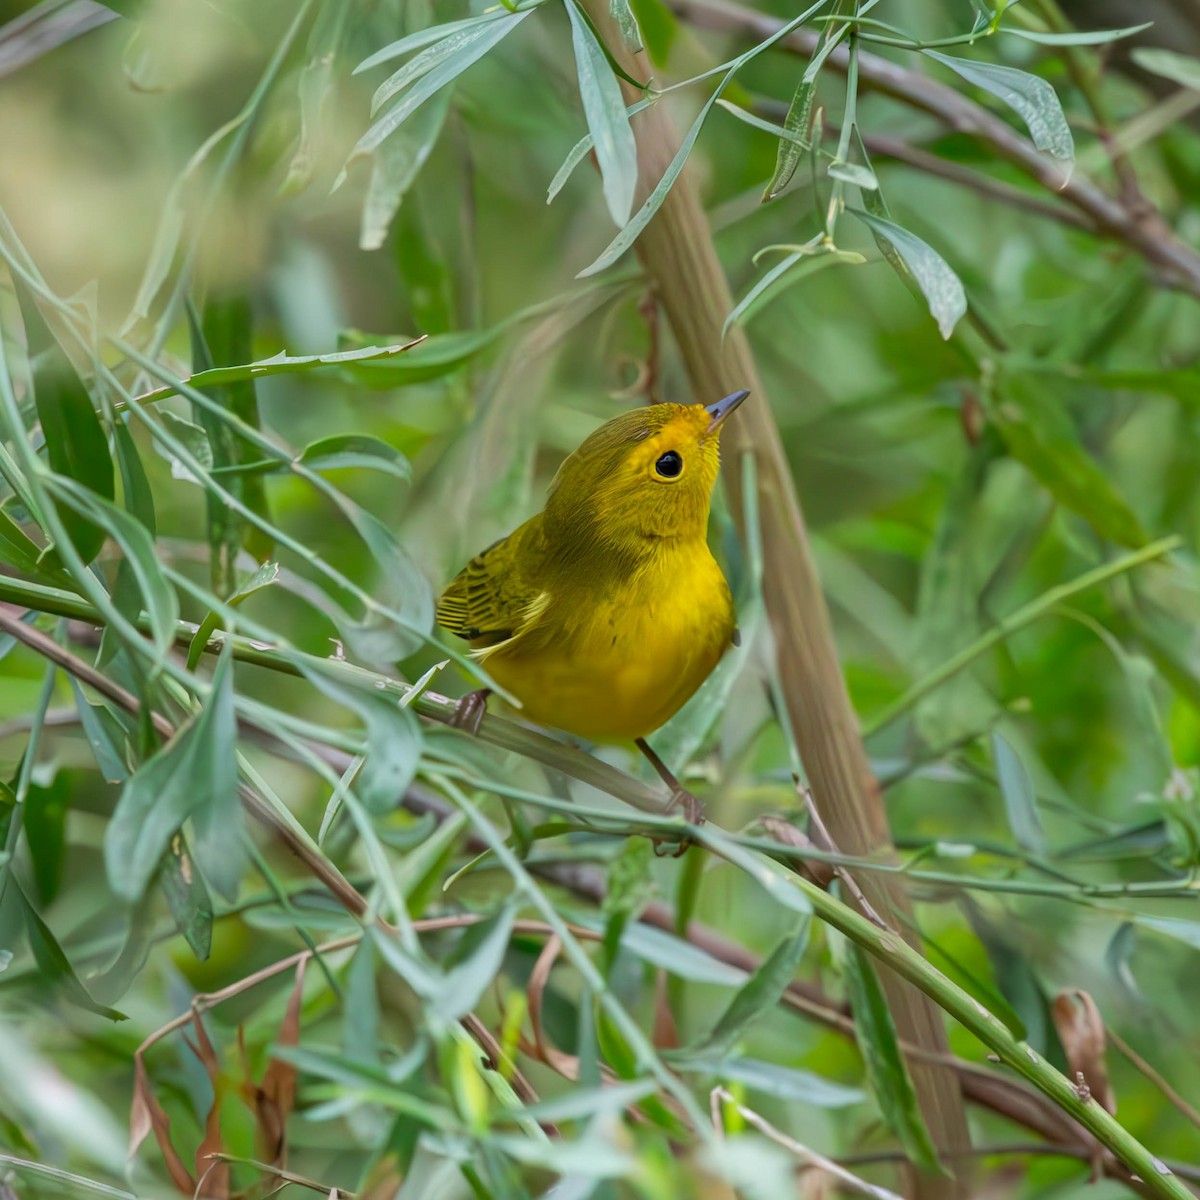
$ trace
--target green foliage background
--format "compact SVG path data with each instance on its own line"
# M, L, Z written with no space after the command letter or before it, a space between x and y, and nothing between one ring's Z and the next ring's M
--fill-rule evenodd
M586 159L548 207L546 189L586 127L567 14L547 1L368 156L351 154L371 125L371 92L400 61L354 74L355 66L402 35L483 11L478 3L149 0L100 6L0 4L0 220L2 653L0 723L0 1196L178 1194L150 1121L152 1091L180 1160L209 1196L280 1183L271 1120L287 1121L287 1169L310 1183L370 1197L784 1195L803 1156L754 1127L744 1111L881 1187L904 1188L898 1163L932 1154L870 967L779 863L759 818L781 813L805 825L757 579L775 564L734 536L730 497L717 496L712 531L739 600L744 643L655 743L708 806L707 839L679 859L654 857L645 835L677 835L678 817L639 813L656 781L623 749L561 752L499 720L479 743L443 725L468 678L431 627L431 596L465 559L534 511L557 464L597 424L633 402L693 398L635 256L578 279L616 234L598 176ZM912 146L973 184L873 152L877 189L827 175L836 137L767 205L780 139L737 118L782 122L806 61L773 48L744 65L710 112L690 161L761 369L816 549L846 672L933 966L1074 1078L1051 1008L1059 992L1087 991L1112 1034L1106 1058L1123 1127L1184 1173L1200 1164L1196 991L1200 626L1196 292L1111 231L1080 229L1076 209L974 138L825 68L815 91L827 129L853 117L871 146ZM1138 54L1168 98L1106 62L1113 46L1053 46L999 33L944 52L1026 71L1051 83L1076 134L1076 173L1133 206L1152 235L1191 248L1198 236L1197 60ZM1126 1194L1124 1174L1093 1185L1089 1157L974 1105L975 1180L1012 1196ZM646 0L634 4L659 85L696 77L754 44ZM878 197L919 248L893 240L911 266L961 278L970 310L945 341L921 294L907 291L867 226L842 212ZM995 27L1055 30L1057 8L1030 2L1001 15L954 3L881 5L870 14L925 42ZM369 902L365 923L317 885L277 832L285 813ZM915 50L867 41L861 45L1023 124L992 97ZM852 1006L861 1039L781 1002L795 977ZM832 199L839 252L758 294L779 246L824 249ZM229 989L196 1030L178 1029L148 1046L139 1084L134 1052L200 994ZM245 987L253 973L323 943L289 1006L292 967ZM684 129L712 91L703 80L662 97ZM950 1023L954 1053L989 1070L977 1031ZM724 1142L710 1127L709 1093L724 1085ZM276 827L243 818L238 781ZM756 11L791 20L791 6L762 0Z

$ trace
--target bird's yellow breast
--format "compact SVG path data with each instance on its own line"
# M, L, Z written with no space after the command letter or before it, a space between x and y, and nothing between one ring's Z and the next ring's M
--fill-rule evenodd
M728 584L704 542L679 543L669 543L627 579L546 596L544 609L526 631L486 654L486 668L496 681L521 701L523 717L595 741L623 741L644 736L665 723L695 692L731 643L735 621Z

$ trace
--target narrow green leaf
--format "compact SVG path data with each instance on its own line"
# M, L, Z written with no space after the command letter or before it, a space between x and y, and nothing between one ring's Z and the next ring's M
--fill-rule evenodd
M786 36L805 21L822 6L825 0L820 1L783 25L773 34L733 61L689 128L670 164L643 204L594 262L577 274L576 278L583 278L596 274L616 262L631 246L657 212L682 171L711 109L742 66Z
M380 1013L376 974L375 944L368 938L364 938L352 957L346 978L342 1046L348 1059L375 1065L379 1060L379 1027Z
M308 660L296 658L295 663L305 678L327 697L358 715L366 730L366 753L364 765L355 783L355 793L369 812L379 814L390 811L398 805L415 775L422 748L421 733L414 714L401 706L397 696L387 696L347 685L311 665Z
M1056 851L1055 860L1085 862L1118 862L1124 860L1156 857L1171 847L1171 840L1167 823L1161 818L1136 825L1105 837L1090 839Z
M10 894L23 916L31 950L40 972L47 982L61 989L63 996L72 1004L113 1021L127 1020L126 1015L116 1010L96 1003L79 979L67 956L49 928L27 898L18 880L10 876Z
M436 998L439 1014L448 1020L457 1020L474 1010L499 972L509 945L516 913L516 904L508 903L486 920L467 929L458 944L439 985Z
M997 778L1010 827L1019 846L1034 855L1043 856L1047 853L1047 844L1036 802L1032 780L1016 752L1008 741L998 733L993 733L991 740Z
M1066 32L1048 32L1028 30L1015 27L1002 27L998 32L1017 36L1037 44L1055 46L1101 45L1129 37L1150 28L1154 22L1146 22L1138 25L1110 30L1074 30ZM1144 51L1134 49L1133 53L1135 57Z
M368 346L321 355L289 356L282 352L267 359L233 366L220 366L198 372L182 378L181 382L200 389L246 380L292 373L301 373L325 366L351 368L363 363L378 365L391 362L430 339L417 339L400 345L382 346ZM143 402L155 401L176 393L177 389L168 384L140 397Z
M24 830L32 861L34 878L41 903L48 906L57 896L61 882L65 851L65 824L71 797L69 776L61 770L56 772L49 784L30 783L26 793L23 818Z
M0 562L15 569L18 573L36 579L47 577L47 573L40 561L43 552L4 511L0 508Z
M422 914L430 897L440 892L447 867L469 823L465 814L455 813L441 822L419 843L413 847L397 865L395 873L396 889L405 900L409 913L415 917Z
M806 916L802 921L797 932L781 941L756 969L747 982L734 996L711 1030L695 1044L681 1052L681 1058L695 1055L721 1058L727 1056L749 1025L768 1012L773 1011L791 983L807 946L810 921Z
M857 944L847 942L845 949L845 978L855 1025L856 1037L864 1058L867 1078L885 1121L899 1139L907 1154L916 1165L932 1173L945 1174L920 1110L913 1084L899 1047L895 1027L881 986L869 957Z
M210 955L214 917L211 899L204 879L191 853L183 831L177 831L171 838L167 849L162 858L158 881L179 932L187 942L198 960L205 961Z
M442 131L450 105L451 93L447 88L436 96L431 103L421 108L406 125L386 140L373 154L371 175L362 211L359 246L364 252L378 249L384 244L388 231L400 205L432 151Z
M480 25L502 18L506 13L499 6L481 15L440 24L407 35L389 44L362 61L354 70L353 74L359 74L383 63L441 41Z
M1029 375L1000 374L997 399L990 414L1009 450L1061 504L1083 517L1103 536L1119 544L1135 548L1144 545L1148 538L1139 520L1115 488L1109 474L1094 461L1081 444L1074 422L1057 396Z
M761 277L731 311L725 320L722 331L723 337L734 324L746 324L769 301L791 286L828 267L840 263L859 265L867 261L863 256L854 252L834 250L825 252L795 252L784 258Z
M1069 177L1074 161L1074 144L1071 132L1057 94L1046 80L1018 69L991 63L954 57L932 50L923 50L925 55L943 64L969 82L1001 100L1022 118L1036 147L1062 162Z
M232 649L227 645L219 656L202 715L205 723L197 725L192 764L202 772L192 784L202 795L191 811L194 857L205 879L229 902L236 900L239 885L248 861L243 810L237 786L236 748L237 744L237 721L234 708Z
M124 786L106 832L104 850L109 884L117 895L134 903L142 897L173 837L186 820L205 809L202 870L225 890L232 882L234 892L243 868L245 851L240 831L240 808L235 818L231 807L237 803L236 732L228 652L219 661L210 702L175 734L174 738L143 763ZM232 828L220 828L220 820L233 820Z
M94 706L87 702L76 680L70 676L70 681L80 719L81 726L95 757L97 766L108 783L120 783L129 777L125 759L127 740L125 730L106 706Z
M785 118L783 130L792 137L781 137L778 145L775 168L762 196L764 202L774 199L787 187L799 165L803 151L807 147L809 130L816 91L816 81L807 81L802 77L794 93Z
M842 1108L862 1103L867 1097L862 1089L834 1082L812 1072L775 1063L743 1058L689 1056L676 1059L672 1065L684 1073L708 1075L745 1086L761 1094L785 1101L805 1104L821 1108Z
M280 568L277 562L269 561L264 563L223 602L227 607L236 607L252 595L276 582L279 578ZM194 670L213 634L222 627L221 614L216 610L210 610L198 627L189 645L187 660L188 670Z
M381 361L365 361L348 365L346 372L352 378L371 387L387 389L444 377L455 373L502 338L508 328L506 322L486 329L447 333L432 336L421 342L409 356Z
M13 279L25 327L32 372L32 387L50 466L57 474L76 481L94 493L111 501L115 494L114 470L105 433L87 390L71 362L58 343L25 286L15 275ZM104 527L71 508L60 515L72 543L85 563L95 558L105 539Z
M396 104L385 112L360 139L351 154L350 160L371 153L424 103L491 50L529 15L532 10L510 13L472 29L463 31L444 40L444 50L430 69L420 72L418 78L406 80L407 85ZM430 50L439 50L436 45Z
M850 212L871 229L877 240L885 243L898 258L923 295L944 339L950 338L957 323L968 311L965 291L957 275L937 252L919 237L888 219L859 209L849 208ZM885 254L895 267L896 259L885 250Z
M1130 52L1132 59L1136 65L1149 72L1194 91L1200 91L1200 59L1161 48L1139 47Z
M411 480L411 468L407 459L393 447L373 436L362 434L344 434L331 436L309 443L297 460L311 470L362 469L378 471L406 481ZM251 461L218 471L220 475L253 473L264 474L286 472L292 468L288 461L271 458Z
M1193 949L1200 950L1200 921L1194 921L1173 917L1155 917L1139 915L1133 919L1138 926L1156 931L1183 943Z
M605 199L612 219L620 227L626 225L632 209L638 174L637 148L618 81L610 67L605 53L588 23L581 15L574 0L564 0L570 23L581 98L601 174Z
M712 984L728 987L740 987L749 977L745 971L722 962L698 947L670 933L639 922L630 922L625 928L621 941L622 948L633 954L645 962L691 982Z
M834 161L827 169L827 173L830 177L853 185L865 190L878 190L879 185L878 180L873 171L868 167L855 163Z
M296 147L292 154L286 177L280 188L280 195L289 196L299 193L309 184L326 140L331 135L326 132L327 114L335 85L335 70L340 78L342 66L339 59L345 43L349 6L340 3L321 6L313 24L306 49L307 59L297 79L297 107L300 128Z
M71 478L47 474L45 483L55 495L101 528L119 544L135 581L146 613L154 643L160 654L164 655L173 643L179 616L178 597L161 569L154 543L146 528L138 519L109 501L88 490Z

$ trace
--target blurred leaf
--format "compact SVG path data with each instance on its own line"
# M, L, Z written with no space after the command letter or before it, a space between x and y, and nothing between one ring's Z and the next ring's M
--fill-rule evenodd
M115 493L114 474L107 439L89 394L71 362L58 343L23 283L14 275L13 280L25 327L35 401L51 469L59 475L76 481L98 496L111 501ZM59 514L67 533L85 564L95 558L106 539L103 524L95 522L71 507Z
M922 1169L935 1174L945 1174L921 1112L912 1082L898 1044L895 1027L872 963L865 952L853 943L846 943L845 977L858 1043L863 1054L867 1077L886 1123L899 1139L909 1158Z
M840 1108L862 1103L867 1097L862 1089L834 1082L812 1072L775 1063L742 1058L692 1056L676 1059L674 1064L681 1072L711 1075L728 1082L740 1084L760 1094L784 1101L805 1104L822 1108Z
M114 438L122 484L123 507L140 521L152 538L158 533L153 493L140 455L126 421L118 419L115 423Z
M376 960L374 944L370 938L364 938L352 957L346 979L342 1045L346 1056L353 1060L374 1064L379 1060L379 1042L378 1038L380 1014L376 977Z
M991 740L995 769L1009 824L1018 845L1031 854L1043 856L1047 853L1047 845L1036 803L1036 797L1031 779L1019 757L1008 741L998 733L993 733Z
M127 1020L126 1015L114 1009L97 1004L80 981L63 950L51 931L30 903L16 878L9 876L10 893L23 916L31 950L40 971L46 982L58 988L65 999L76 1006L113 1021Z
M136 517L81 486L75 480L59 475L46 475L45 484L56 496L87 517L120 545L137 587L147 618L154 643L160 655L165 655L175 639L179 617L178 597L162 571L154 542L145 527Z
M757 313L768 299L773 299L786 288L829 266L839 263L858 264L866 262L865 258L857 252L834 250L824 251L806 251L789 254L758 280L727 316L722 329L723 336L733 324L745 324Z
M366 735L366 752L364 764L356 780L355 791L365 808L373 814L386 813L398 806L415 775L422 744L420 729L412 712L399 704L399 698L351 686L334 679L332 675L311 665L306 659L296 658L295 662L302 675L325 696L353 712L362 720Z
M134 903L141 898L173 836L188 818L198 818L196 856L203 871L223 895L235 894L245 860L234 751L237 737L232 695L230 657L227 650L219 659L208 703L176 731L171 740L138 768L122 790L106 832L104 847L109 884L116 895Z
M373 102L373 113L401 91L400 99L377 120L359 140L350 156L350 161L371 153L424 103L491 50L535 10L527 9L516 13L507 12L491 20L473 22L471 27L454 33L424 50L397 72L377 90Z
M621 228L628 221L632 208L638 176L637 148L618 81L610 67L606 55L588 21L584 19L573 0L564 0L570 22L581 98L601 175L606 203L614 223Z
M170 839L168 847L162 856L159 883L178 930L187 942L198 960L203 961L208 959L211 949L214 914L207 886L193 859L183 831L177 831Z
M797 932L781 941L760 964L743 987L737 992L711 1030L697 1042L679 1052L679 1058L688 1058L694 1055L721 1058L728 1055L750 1024L775 1008L793 980L808 943L810 920L806 917L801 922Z
M32 861L33 872L40 901L44 905L50 904L57 896L61 882L65 853L65 823L71 799L71 782L66 772L58 770L46 786L31 781L26 794L23 817L23 826Z
M864 165L848 162L832 162L826 170L829 177L851 184L863 190L877 190L879 186L878 180L873 170Z
M1055 860L1094 861L1114 861L1155 857L1170 847L1171 843L1166 822L1160 818L1099 838L1090 839L1056 851Z
M376 250L384 244L388 231L401 203L433 149L441 133L450 105L450 90L444 90L406 124L376 149L372 156L371 176L363 206L359 244L363 251Z
M1091 30L1083 29L1064 32L1051 32L1030 30L1009 26L1001 27L998 32L1014 35L1038 44L1056 46L1099 45L1129 37L1152 27L1153 21L1140 24L1119 29L1105 30ZM1146 51L1135 49L1133 53L1135 60L1138 54Z
M672 45L678 33L678 20L663 0L629 0L629 7L636 21L649 58L657 66L665 65Z
M895 268L899 259L925 298L943 339L948 339L967 310L965 291L957 275L934 249L917 236L886 218L859 209L847 208L850 212L870 228L883 249L884 243L892 252L883 251Z
M1136 65L1149 72L1194 91L1200 91L1200 59L1167 49L1155 47L1135 47L1131 53L1131 58Z
M42 551L1 508L0 511L0 563L13 568L22 575L36 579L46 578L45 568L38 562Z
M1052 86L1042 78L1017 69L991 63L954 57L927 49L921 52L948 67L969 82L1001 100L1022 118L1036 147L1064 163L1069 177L1074 160L1073 138L1059 99Z
M406 481L411 480L411 467L404 455L379 438L364 434L337 434L309 443L296 460L314 471L357 468L378 471ZM288 461L271 458L246 462L218 471L218 475L283 473L291 469Z
M1027 377L1005 374L1001 376L1000 397L991 414L1013 456L1025 465L1059 502L1089 521L1101 535L1124 546L1139 547L1148 539L1137 517L1116 490L1108 474L1084 451L1071 418L1056 396Z
M352 73L357 75L398 57L471 31L481 25L493 22L505 16L504 10L497 6L480 15L440 24L408 34L377 51L361 62Z
M621 943L623 948L652 966L659 967L690 982L714 984L729 987L741 987L749 977L745 970L725 964L702 949L670 933L642 923L632 922L625 927Z
M1015 1036L1021 1036L1039 1053L1048 1054L1053 1033L1049 1023L1047 998L1029 962L1018 946L1013 945L1008 935L989 920L980 907L969 899L961 899L960 903L985 950L997 985L1017 1019L1017 1024L1010 1026ZM1008 1024L1012 1019L1009 1013L997 1009L996 1015Z
M517 906L515 902L509 902L485 920L466 929L449 959L435 999L440 1015L448 1020L457 1020L475 1008L500 971L510 942Z
M192 421L186 419L167 409L160 409L157 414L171 436L180 442L205 471L211 471L214 465L213 447L204 428ZM172 478L202 487L206 486L204 478L194 475L190 469L167 448L155 441L155 448L170 465Z
M285 179L280 189L282 195L294 195L308 186L326 140L326 108L335 89L335 68L340 71L339 57L345 40L348 6L341 4L327 4L320 7L308 39L307 61L299 74L297 85L298 110L300 127L297 146L293 152Z
M632 55L642 51L642 38L636 17L630 5L630 0L609 0L609 13L619 32L625 49Z
M1133 921L1140 927L1151 929L1174 939L1194 949L1200 950L1200 921L1192 921L1181 918L1169 917L1155 917L1139 915Z
M1144 1000L1131 969L1130 962L1137 942L1137 927L1132 921L1124 921L1118 927L1111 938L1105 950L1105 964L1120 986L1128 999L1136 1005L1140 1005Z
M397 866L395 874L396 886L401 896L405 898L409 912L416 917L423 912L430 897L440 889L445 870L468 826L468 818L463 813L455 813L439 823L423 840L409 851Z

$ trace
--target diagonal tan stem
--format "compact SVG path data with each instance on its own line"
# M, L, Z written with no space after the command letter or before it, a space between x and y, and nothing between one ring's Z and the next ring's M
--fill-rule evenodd
M737 326L722 340L722 326L733 302L694 183L685 170L636 246L661 299L696 397L707 398L750 387L754 395L726 430L728 488L732 497L740 496L742 454L754 454L765 567L764 597L777 649L779 669L790 720L818 808L840 850L852 854L888 854L891 849L890 831L869 768L838 660L829 617L785 453L747 339ZM959 1082L947 1068L911 1059L909 1064L921 1109L936 1145L954 1159L970 1146ZM923 1049L943 1053L948 1049L941 1011L932 1001L893 973L880 972L899 1037ZM642 193L648 192L662 176L679 145L679 136L663 104L656 104L635 119ZM883 914L911 915L911 904L900 879L862 877L859 882L869 903ZM586 0L586 7L612 49L635 78L648 78L648 64L623 52L604 0ZM950 1178L923 1176L915 1183L921 1200L939 1200L964 1194L960 1183ZM899 920L900 928L911 928L911 920Z

